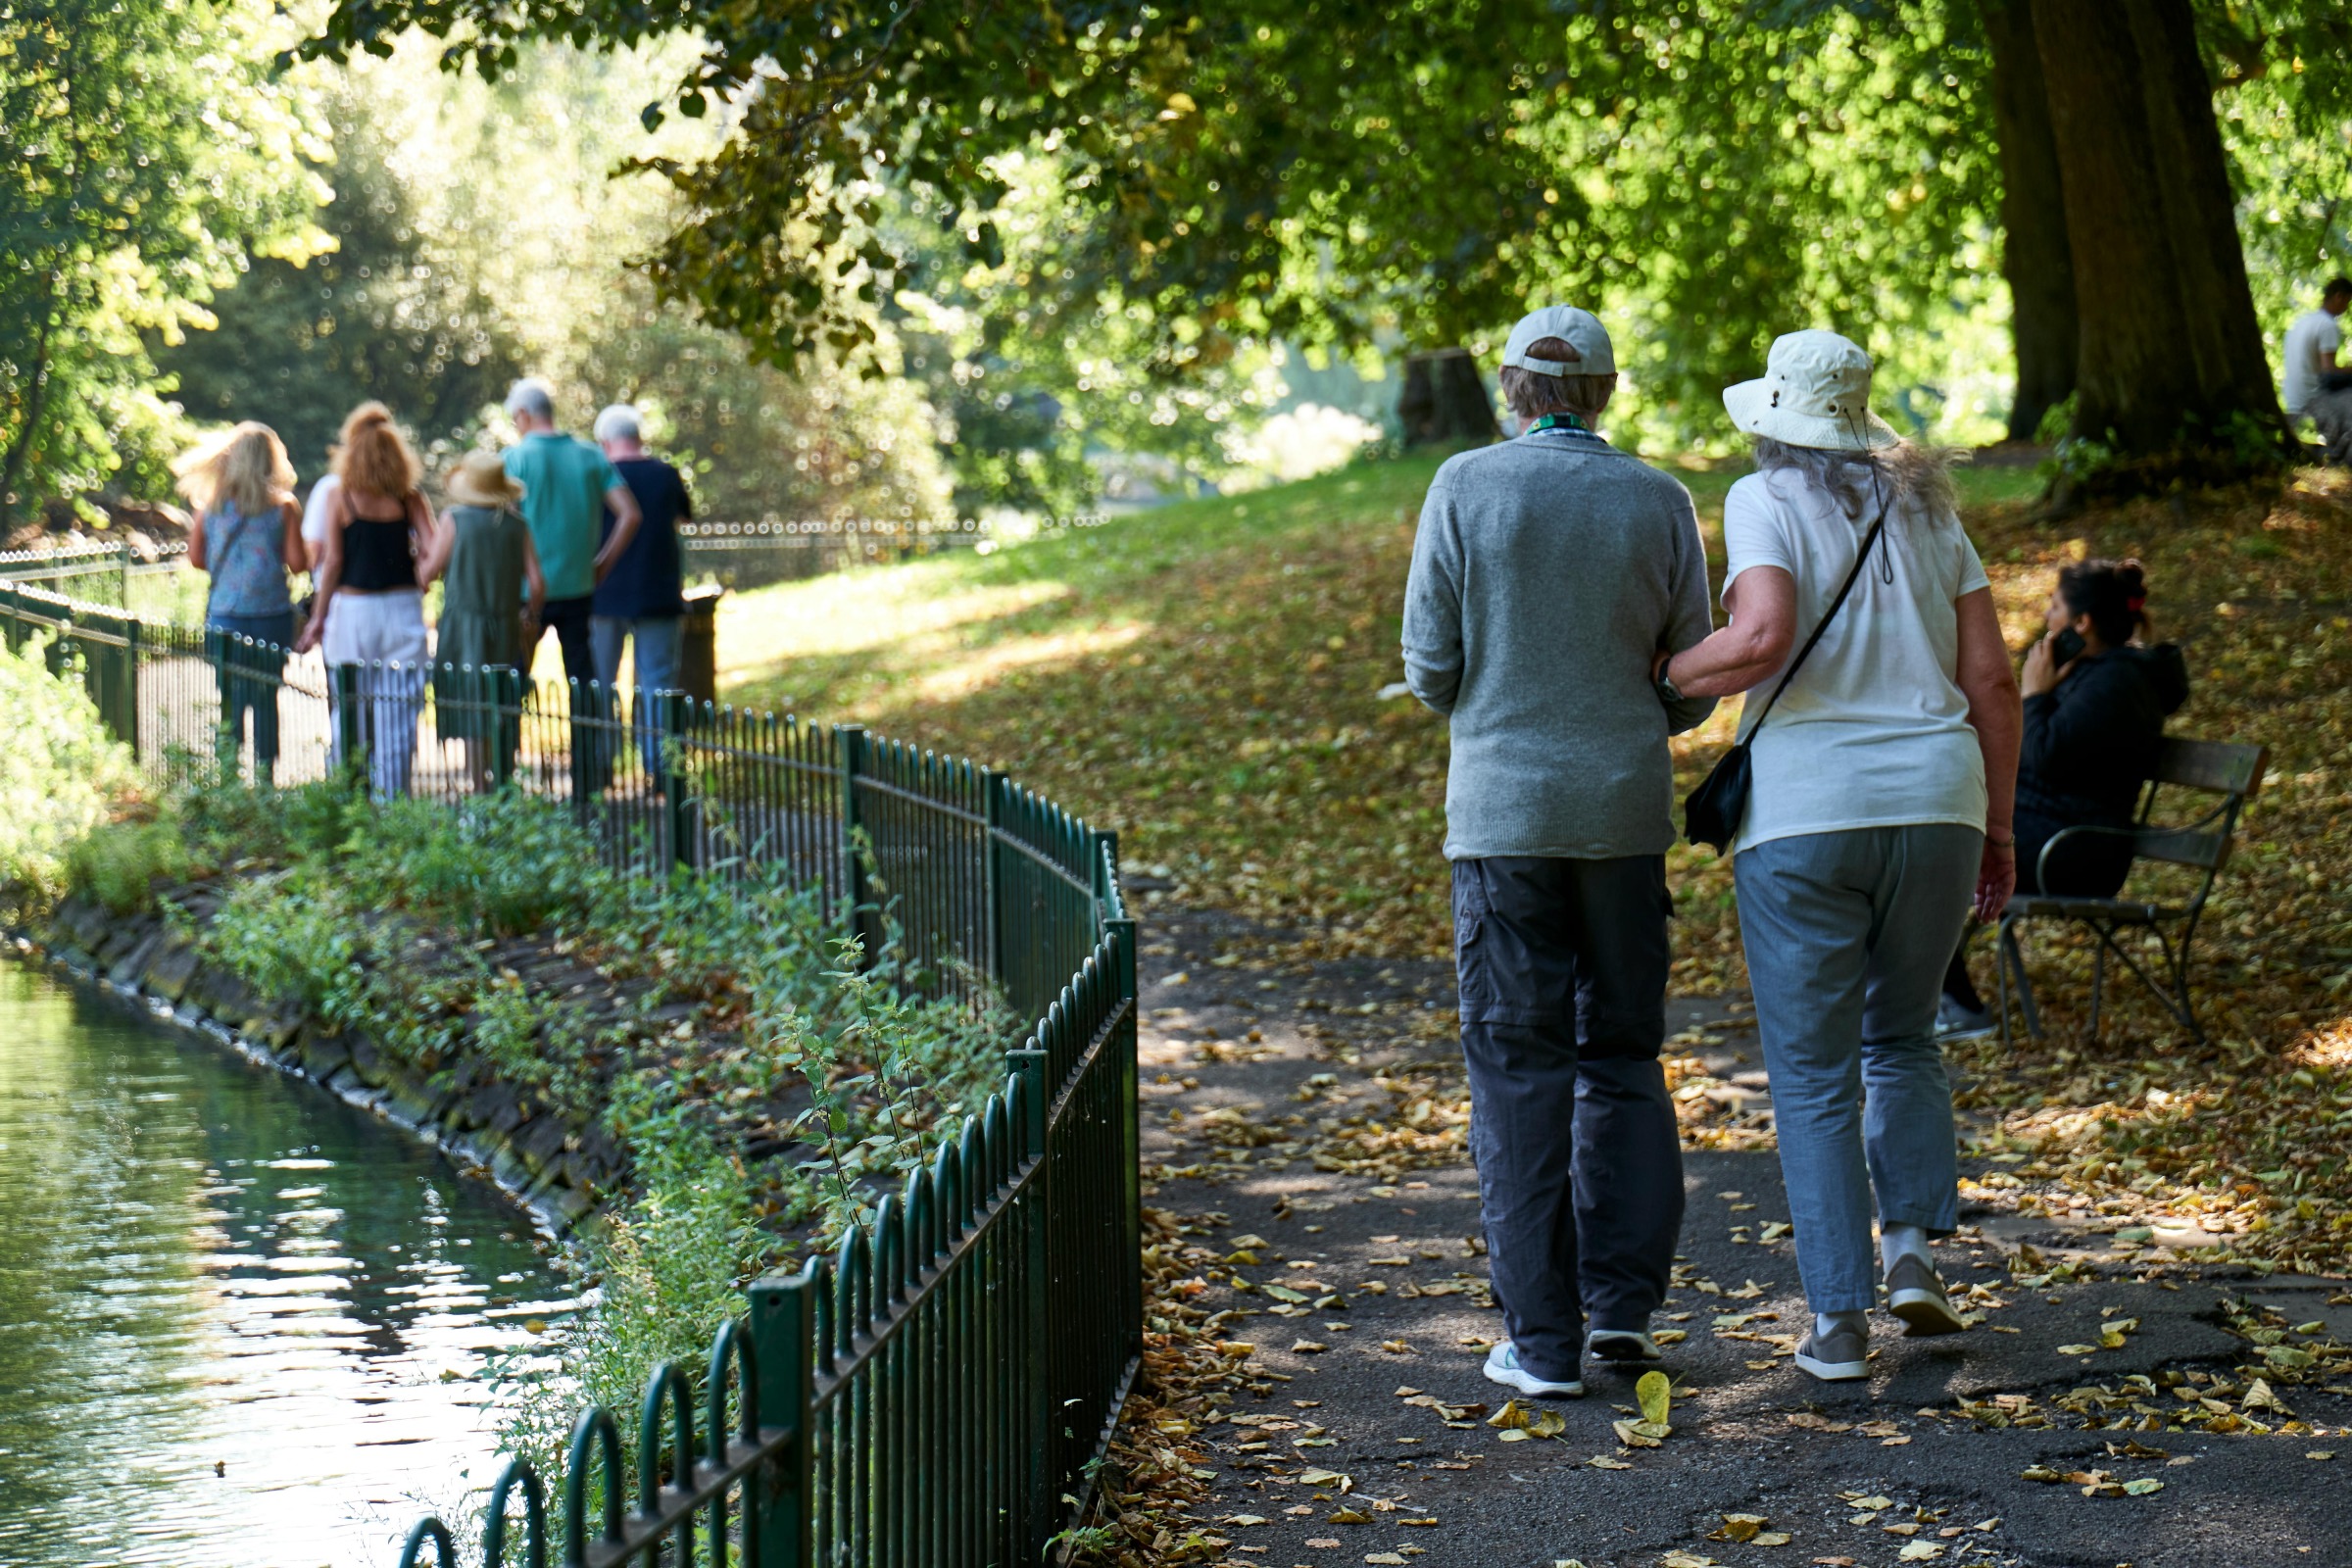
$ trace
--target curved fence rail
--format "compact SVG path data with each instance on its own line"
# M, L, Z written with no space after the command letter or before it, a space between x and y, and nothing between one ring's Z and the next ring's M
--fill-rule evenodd
M997 991L1034 1025L1005 1058L1005 1083L831 1258L753 1284L745 1317L720 1329L700 1378L671 1364L652 1369L631 1448L614 1411L584 1411L561 1474L544 1478L516 1459L493 1486L480 1525L481 1563L864 1568L1036 1564L1078 1515L1138 1366L1143 1323L1137 1113L1135 929L1119 891L1116 840L992 770L840 726L823 729L664 694L523 681L514 670L324 664L265 644L148 621L30 584L0 581L0 634L13 649L44 636L52 671L82 681L105 722L160 779L303 782L346 768L377 790L452 801L506 788L568 804L619 871L736 880L773 865L823 891L834 919L871 943L895 931L926 990L973 1001ZM400 1563L458 1568L460 1531L427 1517L409 1534Z

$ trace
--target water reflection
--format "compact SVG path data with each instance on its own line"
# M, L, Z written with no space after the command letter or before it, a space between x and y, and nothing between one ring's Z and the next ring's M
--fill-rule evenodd
M0 1563L32 1568L156 1563L181 1568L353 1568L394 1561L397 1536L421 1503L461 1511L464 1471L479 1486L493 1468L480 1370L487 1355L524 1351L534 1341L524 1325L567 1306L526 1225L486 1187L461 1180L433 1151L310 1089L152 1026L7 960L0 960Z

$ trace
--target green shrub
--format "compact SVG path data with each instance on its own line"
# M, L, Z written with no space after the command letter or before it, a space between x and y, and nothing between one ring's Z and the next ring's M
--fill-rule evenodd
M101 823L69 847L65 858L65 882L73 892L95 898L118 916L142 912L153 906L155 882L184 880L193 868L188 846L178 821L168 818Z
M79 684L53 676L46 665L46 640L34 640L17 652L0 645L0 914L23 916L44 906L66 889L68 847L138 802L140 780L130 752L107 733Z

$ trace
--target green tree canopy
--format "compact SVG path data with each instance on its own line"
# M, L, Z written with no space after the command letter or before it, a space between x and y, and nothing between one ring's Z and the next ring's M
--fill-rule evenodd
M321 152L319 124L300 89L272 77L268 58L287 41L286 24L263 0L52 0L36 7L0 6L0 521L35 498L82 498L112 482L124 465L153 468L179 431L162 396L141 333L174 334L206 320L202 303L232 278L247 254L305 256L324 241L312 220L325 193L307 164Z

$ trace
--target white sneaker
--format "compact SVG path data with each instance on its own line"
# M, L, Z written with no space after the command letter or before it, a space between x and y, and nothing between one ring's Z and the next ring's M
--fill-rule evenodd
M1581 1397L1585 1391L1581 1381L1556 1382L1541 1379L1520 1366L1513 1345L1507 1340L1496 1343L1491 1349L1483 1371L1489 1380L1533 1397L1547 1398Z
M1653 1337L1648 1332L1626 1330L1597 1329L1587 1332L1586 1355L1596 1360L1614 1363L1655 1362L1661 1359L1661 1352Z
M1948 996L1939 999L1935 1034L1938 1041L1963 1041L1987 1037L1997 1032L1997 1024L1987 1008L1970 1008Z

